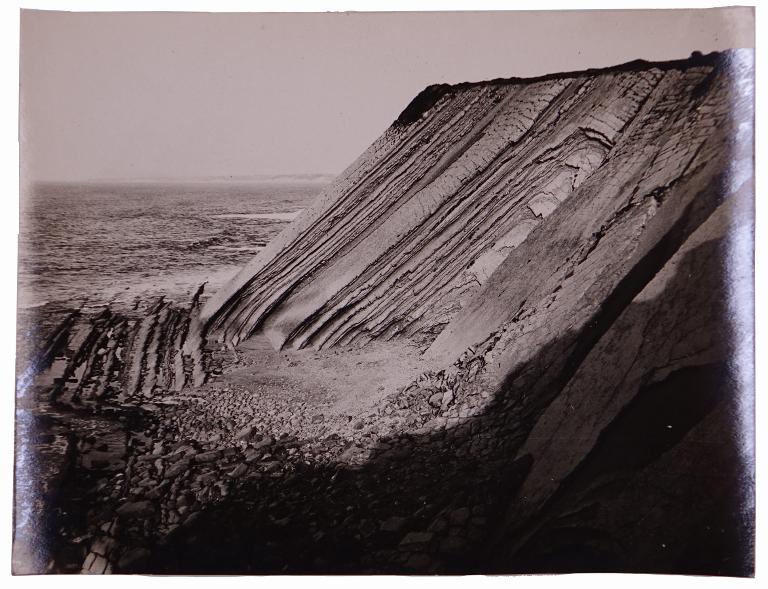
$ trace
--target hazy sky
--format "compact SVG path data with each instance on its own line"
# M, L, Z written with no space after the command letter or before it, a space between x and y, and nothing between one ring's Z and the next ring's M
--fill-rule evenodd
M686 57L694 50L707 51L753 45L751 11L735 9L691 11L626 11L300 14L86 13L23 11L21 59L21 156L25 180L68 180L110 178L196 177L341 171L393 121L414 95L430 83L469 81L607 66L639 58L658 60Z

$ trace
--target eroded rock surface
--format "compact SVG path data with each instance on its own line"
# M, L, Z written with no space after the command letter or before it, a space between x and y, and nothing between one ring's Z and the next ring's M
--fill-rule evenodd
M502 266L526 273L534 260L519 251L534 229L551 252L538 257L561 267L560 282L568 271L565 257L575 264L618 222L615 233L643 230L625 225L654 215L670 190L682 191L676 180L695 171L701 176L685 183L701 187L723 170L726 145L737 129L733 122L734 79L740 76L720 55L658 65L637 63L613 70L564 75L537 81L501 81L442 88L434 91L434 105L406 122L397 122L324 192L323 197L213 298L202 312L213 334L233 344L260 329L279 347L323 347L410 335L429 344L440 331L448 332L431 347L448 361L459 347L472 345L498 326L497 311L480 291L495 273L497 282L506 284L508 272ZM659 217L671 224L682 211L671 212L681 204L673 198ZM490 318L481 322L465 308L471 302ZM548 238L551 227L558 227L558 234ZM551 255L554 248L571 251Z
M74 314L50 332L38 368L50 367L34 385L62 407L104 419L97 432L77 431L69 438L70 476L81 484L54 501L63 544L53 551L51 570L92 572L231 573L439 573L608 571L751 575L754 519L752 269L753 254L752 52L740 50L660 64L637 62L605 70L428 88L413 101L390 128L304 213L201 310L197 298L189 308L154 300L126 313ZM63 517L72 505L89 505L81 522Z

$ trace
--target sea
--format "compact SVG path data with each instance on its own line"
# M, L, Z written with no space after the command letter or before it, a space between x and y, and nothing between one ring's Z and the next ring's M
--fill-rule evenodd
M127 303L139 296L162 295L182 302L207 281L206 292L211 293L230 278L281 230L311 204L328 182L315 180L246 181L39 183L21 197L18 272L18 303L20 311L53 303L75 307Z

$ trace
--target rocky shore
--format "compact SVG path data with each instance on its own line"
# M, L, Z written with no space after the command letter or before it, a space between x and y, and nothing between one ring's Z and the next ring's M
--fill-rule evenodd
M108 396L82 410L60 401L57 409L66 420L80 414L81 428L74 427L69 449L71 476L61 487L67 491L54 502L60 539L48 571L97 573L186 570L190 563L188 540L210 525L225 543L250 530L249 518L255 518L266 545L283 538L264 559L257 558L247 564L250 571L335 571L384 570L437 571L467 547L467 533L476 540L486 525L487 500L467 496L471 489L457 490L446 505L430 503L442 459L435 445L454 451L449 440L467 436L470 418L480 413L490 396L479 389L460 402L446 378L430 372L415 374L423 366L411 361L414 382L395 392L384 378L376 396L350 405L348 395L338 395L347 386L368 386L378 369L391 372L391 363L418 357L415 348L388 345L366 350L274 352L265 340L256 339L250 350L207 352L208 383L173 394L161 390L153 397L111 403ZM353 557L330 547L328 535L348 543L365 538L372 546L384 539L377 556L361 554L359 544ZM241 561L209 563L203 558L196 560L205 572L240 571ZM403 468L422 477L419 495L403 494ZM474 442L473 451L489 453L492 442ZM433 436L435 440L426 447L414 441ZM371 463L380 464L370 476L363 473ZM66 513L81 513L78 522L66 517ZM332 375L349 374L340 384ZM454 457L468 456L468 445ZM471 487L469 478L459 486ZM490 461L482 469L494 468Z
M742 50L656 64L639 61L603 70L429 88L415 99L386 133L230 282L210 297L202 288L185 304L159 298L137 299L132 306L69 310L37 324L39 344L19 372L19 423L24 424L17 446L17 572L234 574L257 573L502 573L631 572L749 576L754 572L753 319L754 192L751 124L753 55ZM47 492L27 491L42 479L55 482ZM51 452L50 468L33 458Z

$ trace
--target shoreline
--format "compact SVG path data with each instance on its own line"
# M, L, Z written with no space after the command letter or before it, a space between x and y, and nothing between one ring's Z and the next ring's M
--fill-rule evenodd
M146 398L81 398L68 394L51 403L70 423L67 477L63 478L49 509L61 539L44 571L16 568L18 572L101 573L171 573L180 553L198 547L199 529L214 525L225 545L232 540L226 529L255 518L282 539L272 556L247 561L247 566L263 572L421 572L451 570L459 542L425 530L425 516L438 514L419 506L425 493L432 493L445 514L457 510L476 535L488 525L481 515L483 500L470 507L452 506L454 488L468 485L463 472L452 469L431 475L447 477L448 485L433 485L419 473L432 471L422 463L440 457L492 400L475 389L461 401L453 392L457 376L436 375L411 343L378 342L357 349L276 351L259 335L234 352L205 347L206 383L175 392L163 391ZM317 555L295 562L291 552L298 543L313 553L326 551L325 533L341 534L339 541L347 542L360 534L360 525L367 532L366 541L393 545L379 565L343 553L336 560ZM375 497L385 489L394 497L401 492L395 472L416 474L420 491L393 501L372 500L374 505L358 512L350 505L338 504L328 510L323 497L329 492L356 498L360 484L371 486L366 496ZM423 545L405 540L413 534L429 534L433 555L425 561ZM319 510L332 520L320 526L316 515L297 521L291 514L294 509L311 513ZM316 488L295 492L298 473L316 473L305 481ZM222 572L208 563L206 572Z

